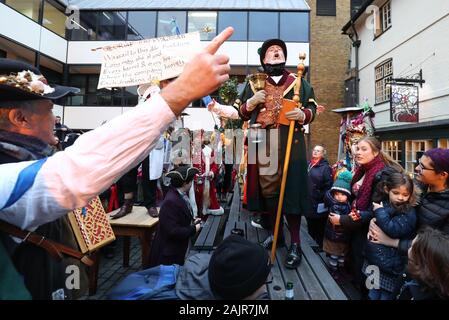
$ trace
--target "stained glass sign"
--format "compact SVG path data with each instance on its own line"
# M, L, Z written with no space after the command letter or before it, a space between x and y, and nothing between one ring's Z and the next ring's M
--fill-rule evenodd
M419 122L419 94L418 87L413 85L399 84L391 84L390 114L390 121L397 122Z

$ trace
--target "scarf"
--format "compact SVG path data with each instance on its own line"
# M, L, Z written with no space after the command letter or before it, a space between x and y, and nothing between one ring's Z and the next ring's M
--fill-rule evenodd
M357 168L351 183L351 187L364 176L365 176L362 184L358 192L355 205L356 209L361 210L367 210L371 203L371 199L372 191L374 187L373 185L376 173L381 170L386 166L379 154L370 162Z
M31 136L16 133L3 130L0 130L0 158L2 154L8 156L6 157L17 159L17 162L35 160L44 158L50 156L54 153L54 149L50 146L39 139ZM0 160L1 163L5 161Z
M322 158L314 159L313 158L309 161L308 170L309 171L320 162Z
M285 63L280 63L278 64L264 64L263 67L265 72L270 76L279 76L283 74L285 67Z

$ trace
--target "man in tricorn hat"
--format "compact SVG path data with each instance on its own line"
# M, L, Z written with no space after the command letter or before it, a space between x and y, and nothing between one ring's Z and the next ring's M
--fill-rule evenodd
M263 90L256 91L253 85L248 82L240 98L241 104L239 108L239 113L243 120L250 120L250 126L257 126L265 129L278 129L277 160L275 172L267 173L260 164L258 158L255 164L248 163L247 208L251 211L260 212L265 224L274 229L282 176L289 127L279 123L279 115L283 106L283 99L293 99L296 76L285 69L287 50L286 44L281 39L272 39L264 42L259 51L261 65L267 76ZM295 108L291 111L285 113L286 118L295 122L291 153L282 212L287 217L292 242L285 263L287 268L295 268L299 265L302 255L299 234L301 215L308 210L307 172L306 149L304 135L304 125L308 124L313 121L316 111L316 105L313 89L306 80L301 79L300 104L303 108ZM271 248L273 237L272 234L262 243L267 249ZM263 151L262 147L271 150L267 143L265 147L266 140L257 144L258 152ZM282 229L280 229L280 236L279 243L283 246ZM253 226L259 227L262 222L252 221ZM269 130L266 133L267 141L270 136ZM248 143L257 142L250 138Z

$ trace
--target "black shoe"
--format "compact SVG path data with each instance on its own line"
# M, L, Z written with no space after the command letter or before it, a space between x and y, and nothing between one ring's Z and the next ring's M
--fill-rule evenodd
M265 249L270 250L271 250L274 238L274 236L273 235L269 235L262 243L260 243ZM282 238L278 237L277 244L277 248L284 247L285 247L285 240Z
M290 269L294 269L298 267L302 259L302 251L300 246L299 243L292 243L285 261L285 267Z
M148 206L150 207L147 207L147 211L150 216L154 218L158 218L159 214L159 213L156 207L152 206Z
M122 217L132 212L133 206L133 200L131 199L126 199L125 198L124 203L118 212L113 216L111 216L111 219L117 219Z

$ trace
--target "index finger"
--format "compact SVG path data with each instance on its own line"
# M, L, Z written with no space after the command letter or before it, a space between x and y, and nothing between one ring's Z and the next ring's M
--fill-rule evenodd
M228 38L232 36L234 30L232 27L228 27L225 29L212 40L204 49L204 51L211 54L215 54L219 48Z

